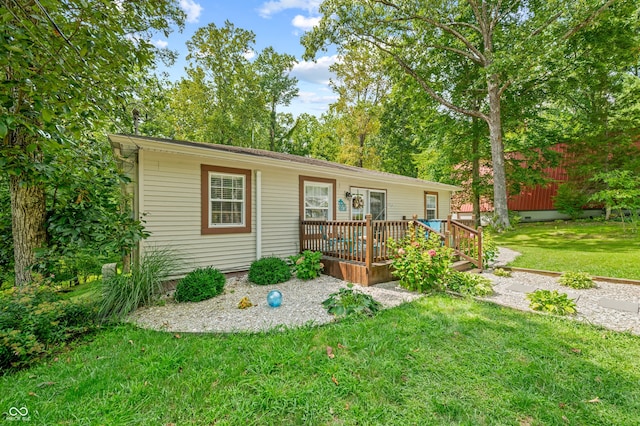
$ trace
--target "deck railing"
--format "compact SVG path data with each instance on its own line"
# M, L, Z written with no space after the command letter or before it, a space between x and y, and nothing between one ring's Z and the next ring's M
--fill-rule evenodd
M301 250L321 251L325 255L341 259L364 263L368 267L374 263L390 260L393 254L388 250L387 241L391 239L398 240L405 237L410 226L417 226L440 235L445 245L450 246L458 255L474 264L478 268L482 269L481 254L481 227L477 231L471 227L450 219L434 221L414 220L380 221L371 219L371 215L367 215L364 221L328 221L304 220L300 222L300 246Z

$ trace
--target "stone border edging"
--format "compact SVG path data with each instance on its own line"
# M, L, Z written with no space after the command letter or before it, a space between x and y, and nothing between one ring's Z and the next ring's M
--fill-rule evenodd
M557 277L562 275L562 273L553 271L531 269L527 268L513 267L504 266L506 267L501 267L502 269L509 270L516 272L524 272ZM592 276L593 281L603 281L613 283L627 284L636 285L640 285L640 280L636 280L619 278L606 277L596 276Z

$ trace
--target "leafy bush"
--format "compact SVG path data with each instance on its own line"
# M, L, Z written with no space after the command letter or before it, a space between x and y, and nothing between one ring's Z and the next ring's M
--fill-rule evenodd
M559 315L576 314L576 303L571 299L569 299L567 293L560 293L556 290L537 290L532 293L527 294L526 297L530 302L530 308L537 311L541 311Z
M486 269L497 257L499 252L497 244L491 232L487 229L483 229L482 242L482 249L483 265Z
M492 281L487 278L480 275L464 272L452 271L448 278L446 285L447 289L459 293L472 296L485 296L493 293Z
M261 285L276 284L288 281L291 277L291 270L288 264L282 259L274 257L267 257L256 261L251 264L248 275L248 278L250 282Z
M192 271L178 282L174 296L175 300L179 302L197 302L209 299L222 293L226 281L226 277L219 270L211 267L201 268Z
M113 275L102 282L101 289L101 299L99 314L101 318L118 320L130 313L138 307L152 303L163 291L163 283L168 280L178 264L171 252L163 250L149 250L138 264L134 264L130 273Z
M452 250L442 245L439 234L431 233L428 239L422 230L416 231L414 227L410 227L408 236L398 241L388 240L388 247L394 255L392 261L393 275L399 278L399 285L412 291L425 292L431 290L443 290L449 274L452 257Z
M344 317L352 315L373 316L382 309L382 305L378 302L374 300L372 296L352 289L350 284L350 288L342 288L336 293L330 294L329 298L321 303L327 309L328 313L338 317Z
M504 277L510 277L512 276L512 272L510 270L506 270L501 268L497 268L495 269L494 269L493 273L495 276Z
M592 279L590 275L584 272L566 272L561 275L558 280L560 285L566 286L575 289L583 289L594 288L596 285Z
M321 262L322 252L315 252L308 250L306 250L301 254L290 256L289 259L292 265L292 270L296 277L303 280L309 280L320 276L324 266Z
M96 329L96 307L89 302L75 302L68 300L62 300L61 296L45 286L35 284L27 286L12 288L0 293L0 371L7 369L25 367L33 363L36 359L53 351L59 345Z
M583 214L583 206L586 205L589 200L588 196L584 194L581 190L575 187L575 185L568 183L564 183L558 186L557 194L553 200L555 208L561 213L568 215L573 220L580 218Z

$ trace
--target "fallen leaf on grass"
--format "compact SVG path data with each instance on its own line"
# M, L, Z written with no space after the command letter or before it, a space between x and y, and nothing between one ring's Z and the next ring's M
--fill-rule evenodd
M334 377L336 376L332 376L332 380L337 387L339 385L338 380Z
M599 399L600 398L596 396L596 397L586 402L591 403L599 403L602 401Z
M132 345L134 344L133 340L129 340L128 343Z
M567 422L568 424L569 420L566 416L563 415L562 417L563 421Z
M350 408L350 407L349 403L345 403L345 407L344 408L345 410L349 410Z
M44 382L37 385L37 387L51 386L55 384L55 382L50 381L48 382Z
M520 420L519 423L520 426L531 426L533 423L533 418L529 416L528 416L523 419Z
M29 392L28 395L31 396L38 397L38 395L34 392Z
M181 335L180 334L176 334L175 333L174 338L179 339L181 338Z
M571 350L573 353L580 354L581 352L581 350L577 348L571 348Z
M333 352L333 348L331 346L327 346L326 348L327 356L332 359L335 358L335 354Z
M339 345L337 345L339 349L346 349L346 347L339 343L337 344Z
M564 403L560 403L558 404L559 408L563 409L566 408L566 404Z

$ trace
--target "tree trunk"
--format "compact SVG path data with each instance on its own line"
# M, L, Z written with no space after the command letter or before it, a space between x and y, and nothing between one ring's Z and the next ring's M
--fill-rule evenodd
M474 117L472 120L473 131L472 148L472 182L471 186L472 192L473 213L475 220L476 227L481 225L480 193L480 154L479 150L480 140L480 135L478 127L478 119Z
M509 228L510 224L508 215L506 178L504 154L504 148L502 136L501 119L501 103L498 82L500 78L496 75L490 75L487 80L487 86L489 98L489 105L490 109L488 119L488 123L490 135L493 176L494 202L495 226L500 230Z

